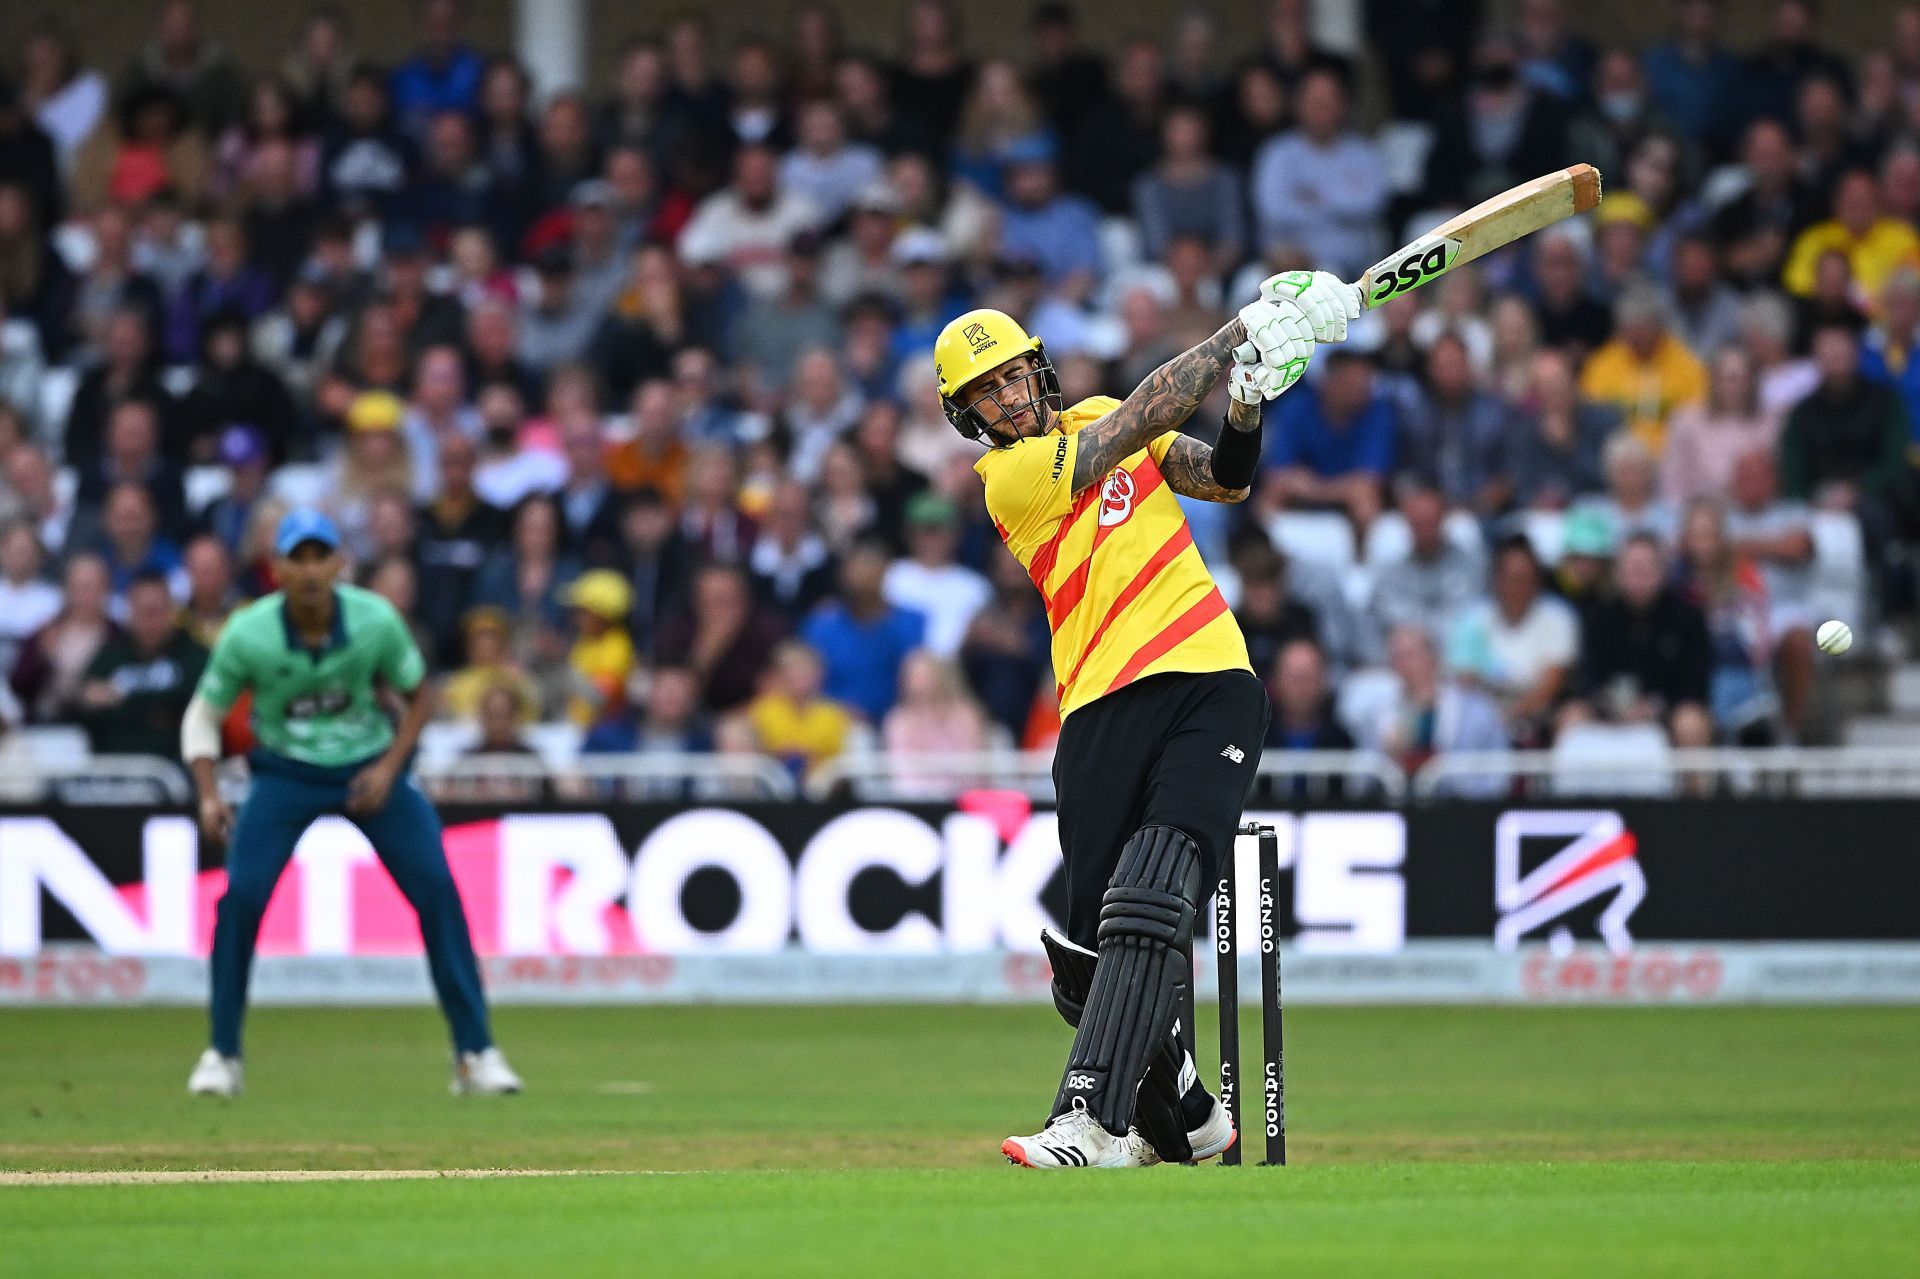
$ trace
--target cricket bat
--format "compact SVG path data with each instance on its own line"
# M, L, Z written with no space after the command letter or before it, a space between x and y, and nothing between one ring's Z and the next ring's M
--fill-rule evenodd
M1551 224L1594 209L1601 200L1601 173L1583 162L1518 185L1467 210L1375 264L1356 283L1364 309L1372 309L1467 263Z

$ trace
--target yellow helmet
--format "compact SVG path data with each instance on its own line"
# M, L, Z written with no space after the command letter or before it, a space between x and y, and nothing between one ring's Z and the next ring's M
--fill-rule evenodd
M1001 311L983 308L966 312L948 323L939 334L934 349L938 387L947 418L964 437L988 443L989 447L1006 447L1016 441L993 431L977 406L990 397L982 396L965 405L954 398L969 382L1009 361L1031 353L1039 363L1027 376L1030 403L1038 414L1043 408L1057 414L1063 406L1058 378L1039 338L1030 336L1016 320ZM998 420L1005 421L1005 410L998 409Z

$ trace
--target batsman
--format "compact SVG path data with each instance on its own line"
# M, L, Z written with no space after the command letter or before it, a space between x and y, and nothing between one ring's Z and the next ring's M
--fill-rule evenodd
M1124 1167L1212 1158L1237 1137L1226 1109L1202 1085L1177 1029L1194 930L1232 841L1265 737L1268 703L1235 620L1203 562L1175 495L1231 504L1247 498L1261 454L1261 408L1299 380L1318 342L1341 341L1362 307L1356 288L1325 272L1288 272L1265 281L1261 296L1208 339L1165 363L1122 401L1096 396L1067 407L1042 342L1001 311L974 310L946 325L934 349L946 417L962 434L988 447L976 465L995 527L1037 586L1046 608L1062 726L1053 767L1068 894L1065 938L1044 931L1056 1006L1077 1032L1047 1122L1039 1133L1007 1138L1001 1152L1013 1163L1034 1168ZM1211 447L1179 431L1224 376L1230 402L1218 443Z
M233 1097L242 1091L241 1030L254 951L268 901L307 827L325 815L341 814L361 829L417 915L433 983L453 1035L455 1093L518 1093L522 1084L493 1042L478 966L459 894L446 861L439 818L406 769L430 710L423 658L399 612L379 595L336 582L344 566L339 532L332 519L314 510L294 510L277 528L275 570L283 588L241 609L224 626L182 722L182 754L194 774L203 835L227 847L227 887L218 907L211 956L211 1042L188 1080L192 1094ZM252 725L259 745L249 756L253 783L236 820L219 793L215 775L222 717L245 690L252 690ZM403 706L396 726L383 705L383 697Z

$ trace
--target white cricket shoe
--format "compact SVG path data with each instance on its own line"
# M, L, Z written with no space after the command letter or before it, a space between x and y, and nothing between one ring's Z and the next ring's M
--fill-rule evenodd
M1237 1136L1229 1114L1218 1098L1214 1098L1212 1112L1200 1127L1189 1131L1189 1141L1192 1153L1189 1163L1198 1163L1219 1155L1232 1146ZM1129 1166L1152 1167L1164 1161L1136 1126L1130 1130L1126 1139L1133 1162Z
M211 1047L202 1054L190 1076L187 1087L190 1095L230 1098L238 1097L243 1092L243 1066L241 1058L224 1056Z
M497 1047L489 1047L481 1051L460 1053L455 1058L451 1089L454 1095L488 1095L519 1094L523 1088L522 1082Z
M1122 1138L1113 1136L1084 1108L1084 1102L1076 1097L1074 1108L1052 1120L1044 1130L1035 1135L1010 1137L1002 1143L1001 1152L1012 1163L1029 1168L1048 1169L1096 1167L1107 1168L1141 1166L1132 1133Z

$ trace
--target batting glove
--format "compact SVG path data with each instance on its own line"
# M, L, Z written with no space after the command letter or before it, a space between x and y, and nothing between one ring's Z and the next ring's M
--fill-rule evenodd
M1310 323L1317 343L1336 343L1346 340L1349 322L1358 318L1362 311L1360 287L1345 282L1331 272L1294 270L1267 278L1260 287L1263 300L1292 302L1304 313Z
M1249 338L1234 353L1236 359L1251 364L1257 362L1270 372L1278 375L1277 379L1265 379L1271 386L1265 398L1277 395L1298 381L1306 370L1316 344L1310 324L1300 308L1291 301L1250 303L1238 313Z
M1250 405L1258 405L1277 397L1289 385L1281 371L1268 368L1248 343L1235 352L1245 351L1250 359L1235 359L1229 371L1228 384L1229 395L1235 400Z

